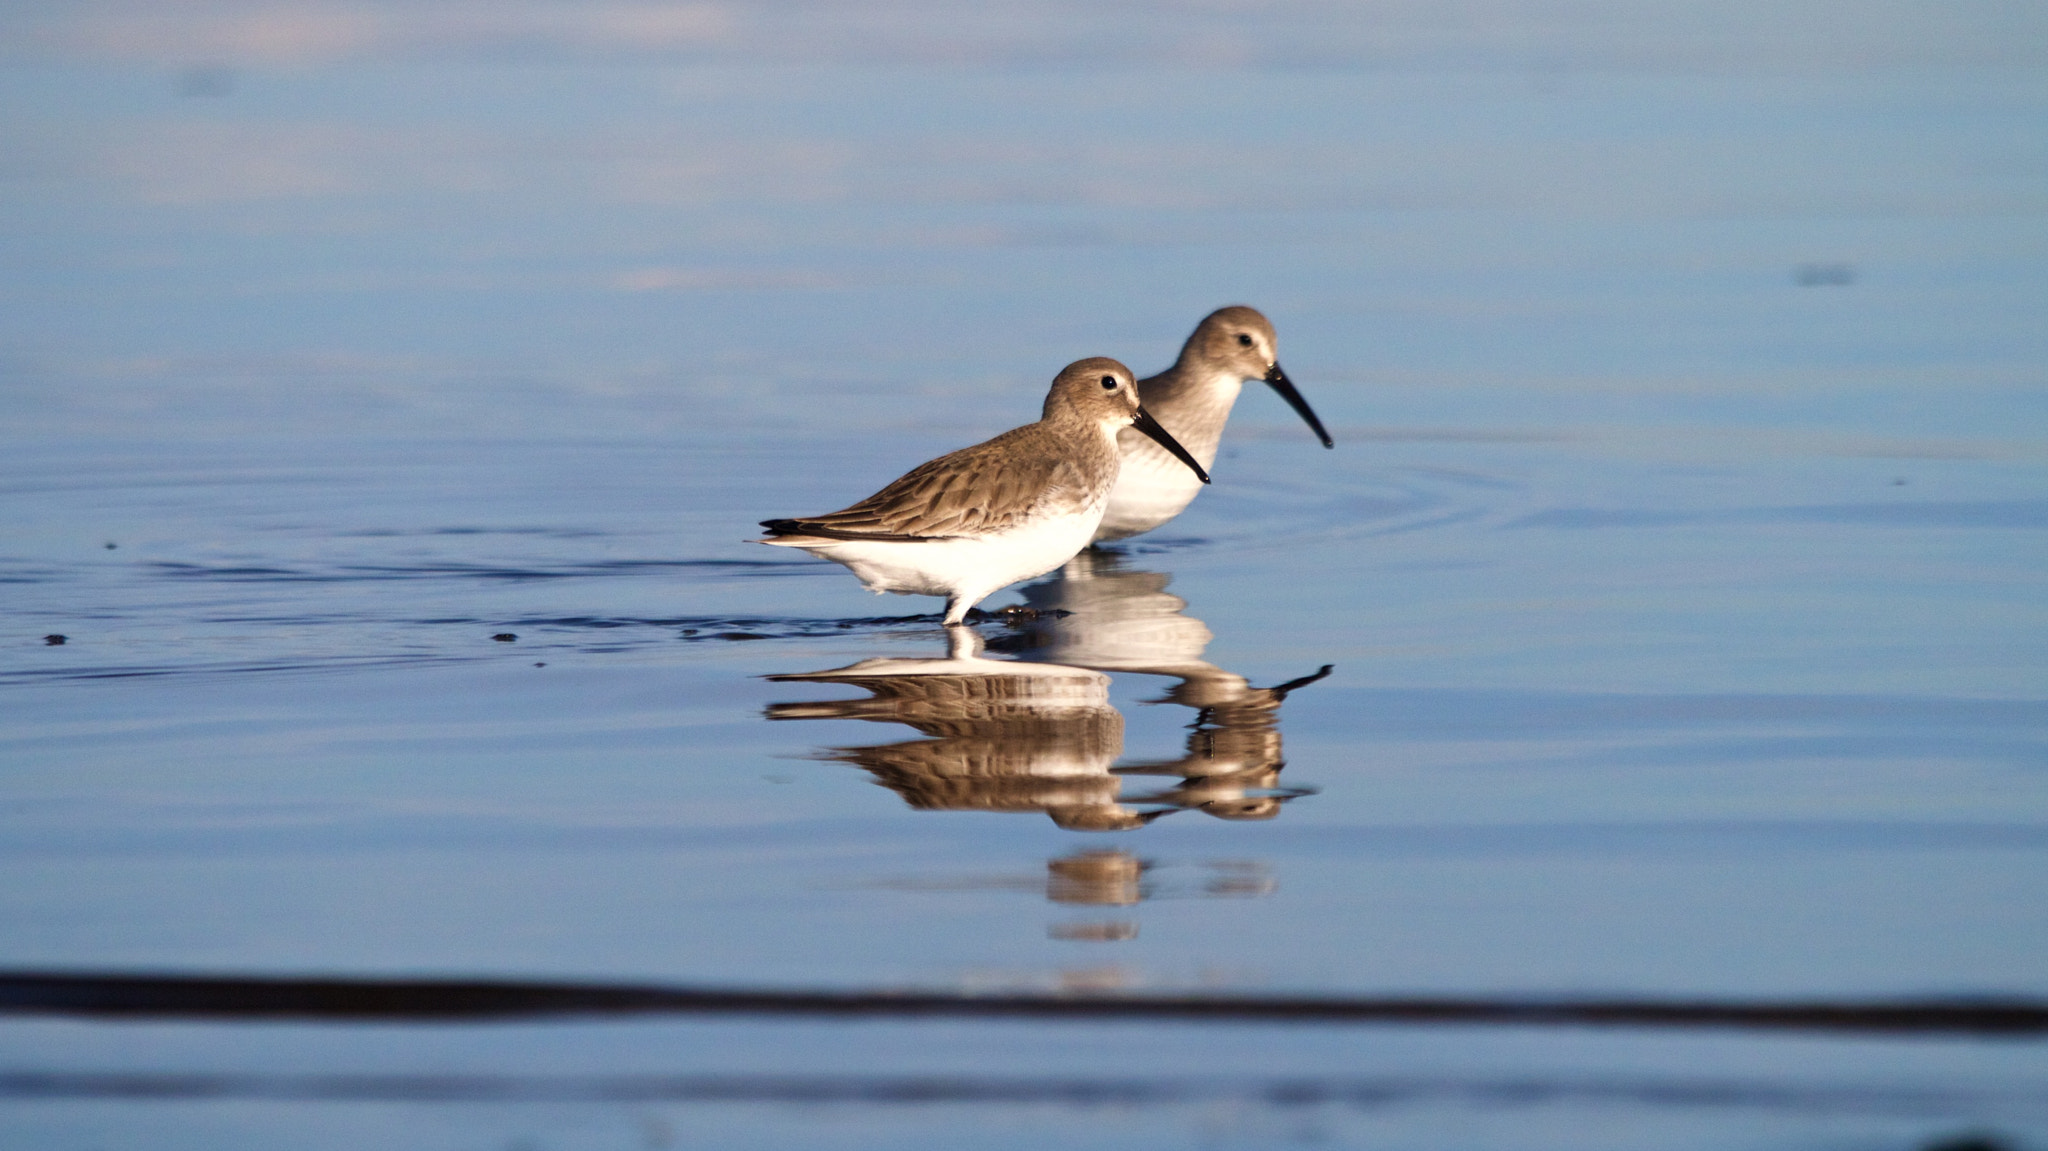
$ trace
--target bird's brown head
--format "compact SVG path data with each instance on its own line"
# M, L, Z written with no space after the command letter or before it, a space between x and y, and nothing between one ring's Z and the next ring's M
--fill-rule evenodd
M1121 362L1105 357L1093 357L1072 363L1056 376L1044 407L1044 419L1076 418L1114 430L1127 426L1136 427L1186 464L1206 485L1210 477L1189 452L1140 405L1134 374Z
M1204 318L1186 342L1175 368L1177 372L1199 376L1227 375L1239 380L1261 379L1294 409L1327 449L1334 443L1318 417L1281 368L1277 358L1277 339L1272 325L1262 313L1248 306L1235 305L1221 308Z
M1262 313L1248 306L1234 305L1216 310L1203 319L1185 343L1181 356L1181 367L1198 367L1206 371L1229 371L1241 379L1261 379L1277 361L1277 339L1272 325Z

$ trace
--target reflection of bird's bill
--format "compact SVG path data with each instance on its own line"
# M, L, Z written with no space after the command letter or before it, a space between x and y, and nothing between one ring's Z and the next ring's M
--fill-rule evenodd
M1131 425L1152 439L1192 469L1203 484L1210 484L1210 478L1206 471L1180 443L1142 407L1139 407Z
M1325 448L1334 448L1334 442L1308 403L1295 387L1276 361L1266 372L1263 379L1282 399L1290 405L1315 433Z

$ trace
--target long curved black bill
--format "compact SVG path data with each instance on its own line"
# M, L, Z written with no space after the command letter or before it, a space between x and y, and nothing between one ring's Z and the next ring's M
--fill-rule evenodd
M1140 406L1131 425L1151 438L1193 470L1204 485L1211 482L1209 475L1187 450L1146 411Z
M1334 442L1310 406L1294 386L1276 361L1263 376L1263 380L1302 417L1319 438L1325 448L1334 448Z

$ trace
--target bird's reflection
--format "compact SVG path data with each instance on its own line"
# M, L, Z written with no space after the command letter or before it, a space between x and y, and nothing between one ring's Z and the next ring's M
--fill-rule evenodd
M1278 723L1280 707L1290 692L1328 676L1331 666L1272 688L1260 688L1202 658L1213 635L1201 621L1185 615L1186 601L1165 591L1170 575L1124 568L1118 554L1090 549L1071 561L1058 579L1024 588L1027 604L1036 614L1014 647L1019 658L1101 670L1168 677L1176 681L1156 703L1176 703L1195 710L1184 754L1175 759L1134 762L1114 769L1120 775L1155 775L1178 779L1178 784L1155 794L1152 800L1233 820L1273 819L1285 802L1309 791L1279 786L1284 760Z
M1143 881L1148 865L1136 856L1120 850L1089 850L1055 858L1048 863L1046 898L1052 903L1100 906L1129 906L1140 902L1148 895Z
M886 745L833 748L826 755L864 768L918 809L1043 812L1060 826L1075 830L1112 831L1136 828L1174 809L1139 810L1120 801L1124 780L1110 770L1123 749L1124 718L1108 701L1109 676L1097 671L1049 663L983 659L980 637L969 628L948 629L949 655L939 659L881 658L831 670L770 676L771 681L844 683L870 692L868 698L770 705L769 719L856 719L908 724L927 738Z
M1028 621L993 645L1009 658L989 658L976 632L951 628L944 658L880 658L830 670L769 676L773 681L843 683L869 692L863 699L770 705L769 719L856 719L907 724L925 738L885 745L829 748L827 757L861 766L919 810L1043 811L1064 829L1130 831L1175 811L1194 810L1229 820L1271 819L1308 789L1282 787L1278 712L1288 693L1329 673L1330 668L1274 688L1259 688L1201 658L1212 636L1203 622L1185 615L1185 601L1166 592L1167 574L1123 569L1113 553L1084 552L1057 578L1025 589ZM1124 718L1109 702L1110 672L1156 675L1176 680L1160 700L1195 709L1185 750L1179 757L1118 764L1124 744ZM1135 786L1138 777L1166 777L1154 790Z

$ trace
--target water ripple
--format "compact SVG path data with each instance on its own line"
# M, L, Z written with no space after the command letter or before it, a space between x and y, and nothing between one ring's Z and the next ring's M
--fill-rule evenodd
M1893 527L2041 529L2048 526L2048 500L1880 502L1728 509L1554 508L1526 515L1502 525L1509 528L1553 528L1572 529L1686 526L1704 524L1824 524Z
M154 561L144 566L160 578L200 582L321 583L408 580L457 579L509 582L620 576L682 571L728 571L764 575L823 571L812 563L769 560L700 560L610 560L547 566L515 566L473 563L349 564L323 568Z

